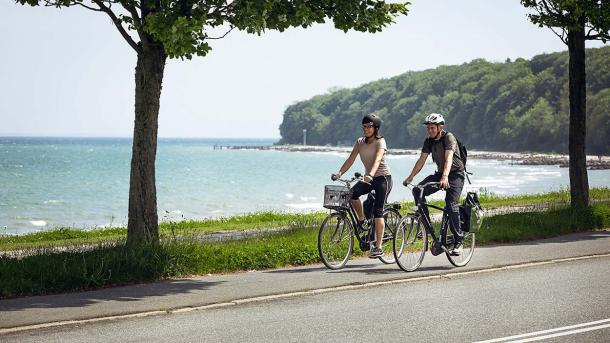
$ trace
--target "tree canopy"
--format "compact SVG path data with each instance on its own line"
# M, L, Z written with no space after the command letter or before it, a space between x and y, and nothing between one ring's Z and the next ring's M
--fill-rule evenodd
M315 23L324 23L328 17L332 19L336 28L346 32L350 29L375 33L391 23L397 15L407 14L407 3L388 3L384 1L322 0L146 0L15 0L19 3L33 6L64 7L78 6L94 11L106 13L124 38L135 51L140 52L143 44L161 44L168 57L190 59L195 55L204 56L212 49L208 41L221 38L234 28L259 35L268 30L283 31L291 27L299 27L306 28ZM216 28L221 31L216 37L209 33ZM134 31L137 37L133 36Z
M354 89L341 89L287 106L280 129L281 137L280 143L297 144L302 141L302 129L307 129L307 143L321 145L352 144L357 136L361 135L360 120L367 113L376 112L383 120L382 132L391 148L420 148L425 134L421 124L425 115L434 112L442 113L447 121L447 129L455 133L470 148L505 151L567 152L569 107L568 86L568 52L538 55L529 60L519 59L502 63L494 63L479 59L461 65L445 66L418 72L408 72L398 76L369 83ZM610 47L587 50L588 122L594 125L588 141L588 152L598 154L610 154Z

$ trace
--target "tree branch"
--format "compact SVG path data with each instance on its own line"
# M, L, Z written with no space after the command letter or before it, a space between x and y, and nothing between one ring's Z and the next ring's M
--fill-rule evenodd
M542 4L545 8L548 13L555 17L559 16L556 14L558 13L553 12L548 5L546 1L547 0L542 0L541 2ZM539 12L540 14L540 11Z
M604 34L598 33L600 34L592 35L586 35L585 38L587 40L599 40L603 39L606 40L610 40L610 35L606 34Z
M552 32L557 36L567 45L568 44L567 41L566 30L564 29L563 28L561 34L557 33L553 27L549 27Z
M75 4L83 7L90 10L94 11L103 12L103 10L102 9L90 7L84 4L79 2L75 2Z
M123 8L129 12L133 21L134 26L136 29L140 38L141 40L143 32L141 31L142 27L142 20L138 13L137 9L134 5L129 3L125 0L120 0L120 4L121 4Z
M206 37L206 39L214 40L219 39L221 39L228 35L234 28L234 27L235 26L231 25L229 30L221 36L219 37Z
M123 37L132 48L138 53L141 51L138 45L132 38L124 28L121 21L112 10L103 3L102 0L90 0L99 6L101 11L107 13Z

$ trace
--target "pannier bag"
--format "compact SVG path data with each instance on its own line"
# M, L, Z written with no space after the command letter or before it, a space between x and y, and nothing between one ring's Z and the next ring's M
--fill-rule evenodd
M462 205L459 206L461 226L461 230L464 231L474 233L478 232L481 226L483 218L482 215L482 208L479 201L478 194L475 192L467 192L466 197Z

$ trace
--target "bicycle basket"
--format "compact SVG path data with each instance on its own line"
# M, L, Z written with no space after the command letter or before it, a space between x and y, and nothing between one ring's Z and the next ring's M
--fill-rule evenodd
M338 210L339 209L345 209L349 208L349 204L351 200L351 190L345 186L333 185L326 185L324 195L324 203L323 205L325 208Z

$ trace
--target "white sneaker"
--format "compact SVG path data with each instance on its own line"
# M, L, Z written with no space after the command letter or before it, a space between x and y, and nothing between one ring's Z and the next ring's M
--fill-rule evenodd
M463 250L463 248L462 244L460 244L456 247L454 247L450 253L450 255L454 256L458 256L462 254Z

